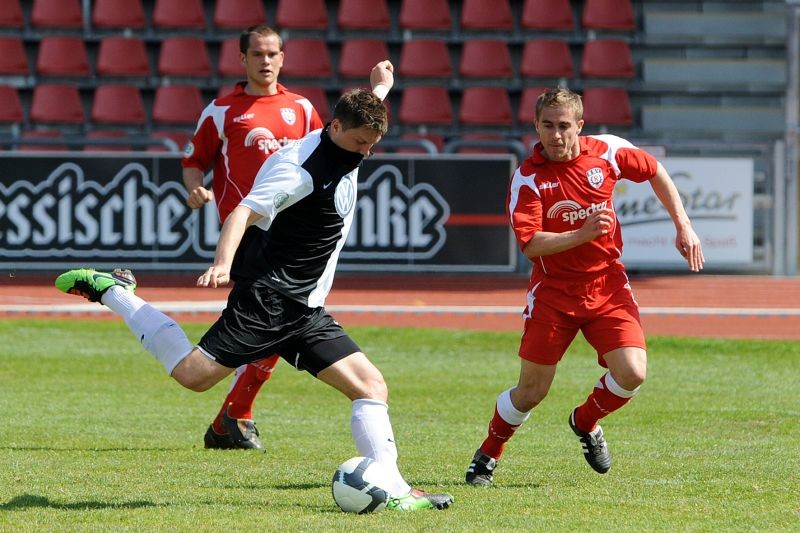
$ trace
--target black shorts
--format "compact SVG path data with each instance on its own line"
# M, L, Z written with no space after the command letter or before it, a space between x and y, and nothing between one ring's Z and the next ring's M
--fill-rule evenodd
M220 317L205 334L197 345L202 352L223 366L233 368L268 357L276 353L298 369L307 371L314 376L337 361L353 353L362 351L343 329L326 311L323 307L311 308L276 291L265 285L237 282L230 293L227 304Z

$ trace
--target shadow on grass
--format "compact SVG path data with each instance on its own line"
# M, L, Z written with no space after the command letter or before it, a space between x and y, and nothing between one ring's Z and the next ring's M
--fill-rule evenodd
M68 503L58 503L52 501L47 497L28 494L24 494L13 498L9 501L0 505L0 510L7 511L20 510L30 508L46 508L64 510L81 510L104 509L134 509L160 506L149 501L137 501L118 503L95 501L87 501Z

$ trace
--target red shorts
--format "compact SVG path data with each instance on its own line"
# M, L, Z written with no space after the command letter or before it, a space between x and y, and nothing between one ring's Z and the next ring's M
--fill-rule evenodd
M554 282L545 279L528 293L529 304L525 314L526 318L519 353L520 357L532 362L545 365L557 365L580 329L588 342L597 352L599 365L605 367L604 354L621 347L636 347L647 349L638 309L624 271L619 270L602 274L588 281Z

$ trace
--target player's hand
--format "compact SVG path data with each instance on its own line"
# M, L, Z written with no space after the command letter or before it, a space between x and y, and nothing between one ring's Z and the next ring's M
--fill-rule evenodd
M190 208L195 209L199 208L213 200L214 198L213 192L201 186L191 189L187 199L187 204Z
M212 265L197 279L197 287L208 287L215 288L229 284L230 278L230 266Z
M393 64L388 60L383 60L376 64L370 72L370 84L373 89L378 85L384 85L388 90L392 88L394 83L394 78L393 74L394 70Z
M578 231L584 238L584 242L588 242L601 236L609 234L612 230L614 226L614 217L610 208L603 208L594 211L588 215L582 227Z
M679 230L676 239L676 247L681 255L687 260L690 270L696 272L702 270L705 261L700 240L693 228L687 225Z

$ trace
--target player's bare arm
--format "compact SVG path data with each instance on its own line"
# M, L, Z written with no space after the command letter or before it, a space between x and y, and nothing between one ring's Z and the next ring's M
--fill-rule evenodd
M199 208L213 200L214 198L213 192L205 188L203 184L204 180L204 172L198 168L190 167L183 168L182 176L188 195L187 200L187 204L190 208L195 209Z
M676 238L675 245L679 252L687 261L690 270L696 272L702 269L705 261L700 240L693 228L681 200L680 195L674 183L663 165L659 161L656 174L650 181L651 186L655 194L669 214L676 228Z
M394 68L392 63L388 60L383 60L377 64L370 72L370 82L373 93L383 100L393 86L394 82L394 78L393 74Z
M537 232L524 248L523 253L530 258L550 255L568 250L584 244L610 232L614 223L614 219L610 209L598 209L588 215L582 227L576 230L559 233L543 231Z
M228 284L230 280L230 272L234 256L246 229L254 223L263 218L263 216L240 204L231 213L223 224L216 250L214 263L207 271L198 278L197 286L215 288Z

